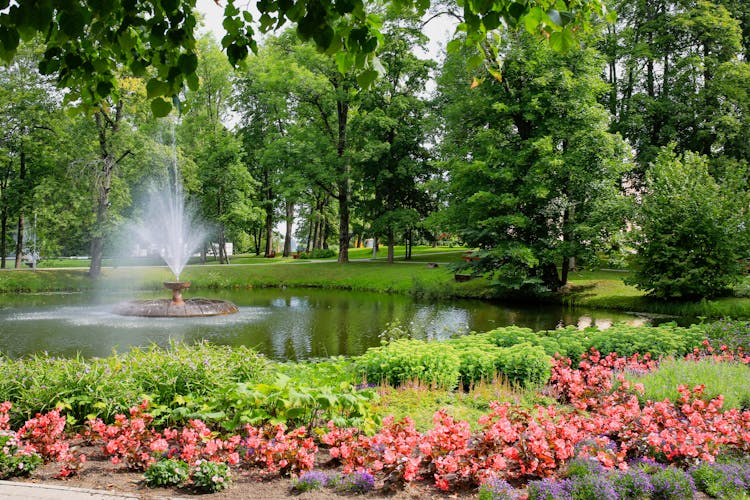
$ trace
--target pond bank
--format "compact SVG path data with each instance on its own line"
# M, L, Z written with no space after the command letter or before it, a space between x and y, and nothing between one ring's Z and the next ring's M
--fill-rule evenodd
M222 266L214 265L187 267L182 277L192 282L191 290L234 289L281 287L336 289L410 295L432 299L471 298L488 300L499 299L487 280L478 278L465 282L456 282L449 263L442 263L437 267L428 267L427 261L401 262L391 265L381 262L358 261L343 265L332 262L295 262ZM693 302L665 302L649 299L640 291L623 283L624 273L611 271L572 273L570 284L563 293L535 301L524 299L522 303L559 303L567 306L680 316L717 318L721 317L750 318L750 298L731 297ZM91 280L84 269L9 270L0 273L0 293L102 290L161 290L163 281L172 279L167 267L114 267L104 269L100 280Z

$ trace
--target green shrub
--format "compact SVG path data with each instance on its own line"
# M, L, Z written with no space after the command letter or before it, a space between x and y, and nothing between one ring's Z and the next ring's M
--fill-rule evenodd
M3 431L0 435L0 479L8 479L14 477L27 476L43 463L43 459L35 452L27 452L19 448L16 439L15 434L9 431Z
M231 475L229 467L226 463L213 462L207 461L199 461L195 466L191 472L191 479L193 487L196 491L211 493L223 490L228 486L231 480Z
M400 339L377 348L372 348L356 360L357 370L370 382L384 382L395 386L414 381L425 383L442 387L456 387L459 379L461 360L457 352L449 343L430 343L418 340Z
M182 485L188 481L190 474L189 464L181 460L169 459L163 459L151 465L144 473L145 482L150 487L159 487L178 486Z
M541 347L533 345L529 343L523 343L500 350L498 360L501 372L512 383L523 385L545 384L549 380L551 373L551 359Z
M680 158L670 149L665 148L657 157L647 176L646 187L636 219L636 228L631 237L638 251L634 259L634 273L626 282L648 292L653 296L664 299L676 298L685 299L709 298L728 292L741 276L739 261L747 244L747 197L732 179L721 186L709 173L708 158L691 152L686 152Z
M601 331L586 331L589 335L589 347L593 347L602 353L616 352L622 356L631 356L636 353L643 354L649 353L655 358L663 356L682 356L692 351L694 347L699 347L704 337L704 328L696 325L685 329L672 323L660 325L656 327L636 327L620 324L614 325L609 329Z
M213 402L217 416L222 422L222 426L229 430L234 430L245 424L259 425L269 422L273 424L283 423L292 428L303 426L311 428L331 420L337 425L343 427L356 426L365 429L373 427L375 423L370 411L369 402L376 397L374 391L368 389L360 390L348 383L342 382L335 386L326 385L314 379L302 382L280 374L274 382L255 384L242 383L229 385L219 399Z
M38 412L45 412L57 407L62 409L71 423L81 423L89 418L98 417L111 423L117 413L126 413L128 408L141 402L145 396L152 401L151 411L155 415L157 424L176 424L192 418L200 418L212 421L212 416L200 410L217 399L227 386L241 382L257 382L267 377L270 364L267 360L250 349L242 347L236 348L201 343L194 345L173 344L168 348L135 349L123 355L116 354L106 358L84 359L80 357L68 359L40 355L14 360L0 357L0 401L10 401L14 404L10 415L12 425L19 425Z
M332 257L336 255L336 252L332 249L315 249L308 253L301 253L299 259L323 259Z

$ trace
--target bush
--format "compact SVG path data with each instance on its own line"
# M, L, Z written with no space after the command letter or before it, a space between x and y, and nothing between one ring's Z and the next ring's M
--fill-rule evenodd
M728 464L710 463L705 462L689 470L697 489L712 497L725 498L732 498L733 496L750 490L750 465L733 463Z
M647 187L637 216L633 240L638 252L634 259L634 273L628 282L658 298L667 299L677 298L686 299L708 298L727 293L742 275L739 260L747 242L747 196L739 189L735 189L730 182L721 185L709 174L707 158L688 151L679 158L672 150L662 150L647 177Z
M320 489L329 483L329 477L323 472L314 471L302 474L298 479L294 480L292 488L296 491L301 492L311 491Z
M572 479L570 487L570 494L574 500L618 500L619 497L614 486L606 474L585 474Z
M561 480L547 479L532 481L528 482L528 500L572 500L571 489L571 480L567 479Z
M551 373L551 359L544 351L541 347L533 345L529 343L522 343L502 350L499 355L499 361L500 369L504 376L512 383L523 385L543 384L549 380Z
M695 498L695 486L693 480L689 474L683 470L672 467L668 467L654 473L651 478L653 489L652 500L683 500Z
M478 500L512 500L516 498L516 496L513 488L507 481L496 478L490 478L483 482L480 487L478 493Z
M653 488L650 476L645 472L637 468L632 468L624 473L613 473L612 481L616 492L622 500L643 500L651 498L653 492Z
M336 251L332 249L315 249L308 253L301 253L299 259L323 259L332 257L336 255Z
M400 339L377 348L372 348L357 359L356 366L369 382L383 382L396 386L409 382L417 381L441 387L451 388L456 387L459 379L461 361L456 351L451 345L444 343L430 343L417 340Z
M176 486L180 486L187 482L190 476L189 464L181 460L165 459L154 463L145 470L144 475L146 483L149 487Z
M24 476L28 475L44 462L42 457L37 453L19 448L15 434L11 431L0 431L0 479L8 479L14 477Z
M191 474L191 479L193 487L200 492L206 492L210 493L220 491L226 488L230 481L231 475L229 467L226 463L203 461L198 461Z
M337 491L346 493L363 494L370 492L374 489L375 480L373 475L367 472L361 471L363 472L354 472L333 478L330 483Z

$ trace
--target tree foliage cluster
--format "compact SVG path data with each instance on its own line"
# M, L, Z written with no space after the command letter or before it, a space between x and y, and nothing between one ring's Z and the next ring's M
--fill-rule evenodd
M549 2L469 2L432 6L461 20L441 66L414 54L426 42L420 22L430 2L260 2L256 16L227 1L222 43L195 36L194 0L111 2L86 6L50 1L9 3L0 15L0 56L13 61L1 71L0 116L4 136L0 137L0 255L15 254L18 267L24 254L91 254L94 277L124 220L143 217L138 201L152 184L169 178L169 165L176 163L185 190L214 229L203 253L214 251L222 262L228 262L225 243L266 255L291 254L293 238L304 251L336 248L339 262L348 262L348 248L370 238L387 242L391 261L396 242L437 241L439 235L451 235L480 250L470 271L488 276L505 293L545 293L565 286L570 269L598 262L603 254L636 252L634 283L659 297L703 297L725 292L741 274L740 259L748 256L748 174L750 11L738 2L697 0ZM175 105L181 113L161 121ZM287 22L295 24L295 32L279 29ZM276 32L258 44L258 33ZM285 222L286 233L276 234L278 222ZM29 6L39 7L39 15L32 20ZM619 15L604 23L607 10Z

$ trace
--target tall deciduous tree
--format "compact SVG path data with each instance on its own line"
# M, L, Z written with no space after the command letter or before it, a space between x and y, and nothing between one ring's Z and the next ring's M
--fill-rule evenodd
M604 62L593 49L580 49L561 56L528 35L515 31L502 49L504 60L501 79L490 79L472 89L466 76L466 61L472 54L448 57L438 82L440 91L439 104L446 118L444 154L451 175L451 204L447 212L455 230L467 244L483 249L475 269L488 273L502 290L555 290L566 283L570 258L589 256L608 232L625 223L607 204L617 199L621 173L627 166L627 148L619 137L608 132L609 115L596 100L608 90L599 77Z
M49 163L54 160L49 156L50 150L45 146L56 133L56 115L59 110L54 94L54 88L51 82L40 75L36 68L41 48L36 42L22 46L15 61L0 72L0 120L2 124L3 134L0 140L3 150L3 170L0 179L0 267L5 267L10 230L11 218L15 217L15 268L22 267L25 250L24 236L28 222L28 217L33 207L33 190L50 170Z
M364 193L365 199L362 203L377 235L384 235L388 246L387 261L393 263L395 239L397 232L411 233L420 221L426 203L423 185L430 175L427 161L425 119L427 106L424 96L426 83L434 63L417 58L413 53L414 48L423 45L426 40L414 23L394 23L385 30L383 49L380 56L385 69L383 76L359 97L359 112L353 123L355 154L363 185L372 190L372 194Z

